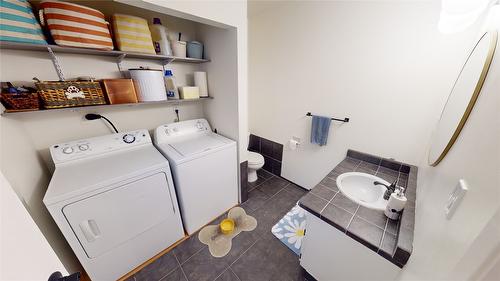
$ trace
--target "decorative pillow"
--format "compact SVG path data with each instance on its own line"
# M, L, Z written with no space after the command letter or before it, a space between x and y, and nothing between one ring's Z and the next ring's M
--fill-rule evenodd
M34 15L29 2L25 0L0 0L0 41L7 41L37 44L47 44L45 38L38 22Z

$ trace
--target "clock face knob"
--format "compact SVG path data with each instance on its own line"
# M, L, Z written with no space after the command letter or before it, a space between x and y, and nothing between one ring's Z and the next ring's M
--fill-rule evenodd
M132 143L134 142L136 138L131 134L127 134L123 136L123 141L126 143Z
M71 154L73 152L73 148L71 147L67 147L63 148L62 152L65 154Z

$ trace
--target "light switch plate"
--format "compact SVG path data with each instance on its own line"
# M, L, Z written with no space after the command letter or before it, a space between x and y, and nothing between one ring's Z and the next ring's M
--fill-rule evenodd
M450 220L455 212L457 208L460 204L463 198L468 190L468 187L466 182L464 179L460 179L457 185L451 194L447 202L445 209L445 214L447 219Z

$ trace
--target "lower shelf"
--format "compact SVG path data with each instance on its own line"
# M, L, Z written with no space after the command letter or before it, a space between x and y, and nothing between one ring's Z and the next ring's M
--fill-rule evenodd
M121 107L140 107L150 105L163 105L161 104L170 105L176 105L186 103L190 103L201 102L205 100L213 99L213 97L204 97L197 99L188 99L170 100L162 101L142 102L136 103L116 104L112 104L89 106L73 107L53 109L29 110L7 110L3 111L1 115L4 116L20 115L41 113L45 112L66 111L76 111L94 109L118 108Z

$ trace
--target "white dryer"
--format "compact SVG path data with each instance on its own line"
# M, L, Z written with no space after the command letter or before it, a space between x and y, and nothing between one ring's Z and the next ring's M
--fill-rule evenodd
M180 206L185 230L190 235L238 203L238 194L237 155L236 142L212 132L206 119L198 119L163 125L155 129L154 143L170 162Z
M50 147L50 152L56 167L43 201L55 221L91 279L101 281L116 280L184 237L184 233L175 191L168 162L153 145L147 129L110 135L58 144Z

